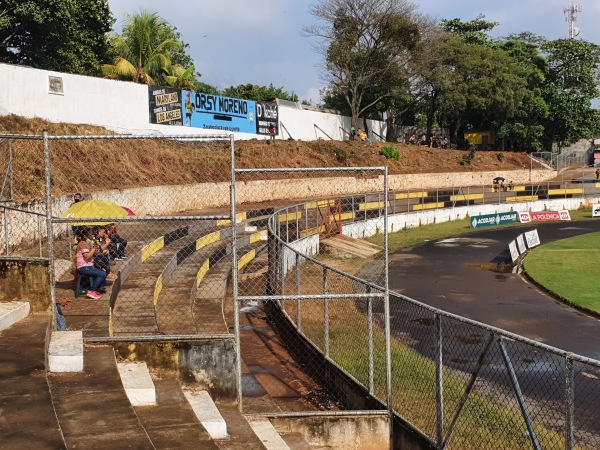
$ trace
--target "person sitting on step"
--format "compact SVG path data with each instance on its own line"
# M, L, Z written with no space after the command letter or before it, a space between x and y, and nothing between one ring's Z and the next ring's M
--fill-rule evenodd
M106 278L107 272L94 267L94 256L98 250L95 245L92 227L86 227L83 233L84 237L78 242L76 253L76 264L78 273L90 277L90 285L86 295L90 298L97 299L101 297L99 290Z

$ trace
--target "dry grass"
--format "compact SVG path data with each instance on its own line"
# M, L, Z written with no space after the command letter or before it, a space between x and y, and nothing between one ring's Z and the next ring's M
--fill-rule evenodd
M224 181L228 181L230 176L230 142L183 142L163 139L141 140L106 140L54 140L50 141L53 194L60 195L80 191L89 192L97 190ZM391 144L338 141L278 141L273 145L268 145L268 141L254 139L247 141L236 141L236 168L300 167L365 167L389 165L389 174L511 170L528 168L527 155L520 153L505 153L504 161L498 161L497 152L477 152L474 160L469 166L458 163L467 152L395 144L401 155L400 160L388 160L379 153L382 147ZM16 199L40 198L44 191L43 146L41 141L13 140L14 194ZM45 131L51 136L91 136L116 134L101 127L85 125L54 123L39 119L25 119L18 116L0 116L0 133L31 135L42 135ZM0 174L5 172L7 160L7 140L0 144Z

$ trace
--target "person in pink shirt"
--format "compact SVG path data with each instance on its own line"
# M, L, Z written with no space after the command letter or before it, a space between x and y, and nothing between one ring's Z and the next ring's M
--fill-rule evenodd
M101 297L100 293L98 291L100 287L105 280L108 273L95 267L94 266L94 255L99 251L95 244L92 228L88 227L82 232L83 236L77 245L76 260L77 269L80 274L90 277L90 285L86 295L90 298L97 299Z

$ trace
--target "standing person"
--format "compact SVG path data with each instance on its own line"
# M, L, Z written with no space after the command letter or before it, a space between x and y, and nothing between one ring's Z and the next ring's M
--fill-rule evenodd
M353 141L356 139L356 130L354 126L352 126L350 132L350 140Z
M76 264L78 272L83 275L90 277L90 286L86 294L89 298L96 299L100 298L101 296L98 290L106 278L107 274L106 272L95 267L94 266L94 256L97 251L97 247L94 246L93 232L91 227L86 227L83 233L84 237L77 246L76 257Z
M597 169L596 169L595 173L596 179L597 181L600 177L600 168L599 168Z
M110 257L115 260L123 260L127 258L125 254L126 246L127 248L128 241L120 236L117 231L117 228L115 224L111 224L107 226L107 234L110 239L110 243L109 247Z
M269 122L269 129L268 127L270 139L269 143L273 142L275 141L276 129L275 124L271 122L270 124Z
M74 204L79 202L82 201L82 195L79 193L75 193L73 199L73 201L70 206L73 206Z

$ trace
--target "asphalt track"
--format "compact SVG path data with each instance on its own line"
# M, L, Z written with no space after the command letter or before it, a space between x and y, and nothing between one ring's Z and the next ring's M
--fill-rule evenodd
M494 272L488 268L506 250L508 243L522 233L537 228L542 245L549 242L587 233L600 231L600 221L591 220L578 222L542 223L524 227L498 228L457 237L434 241L398 252L390 256L389 273L390 289L433 307L497 327L573 353L600 360L600 320L566 305L543 292L519 274ZM599 269L589 276L600 276Z

